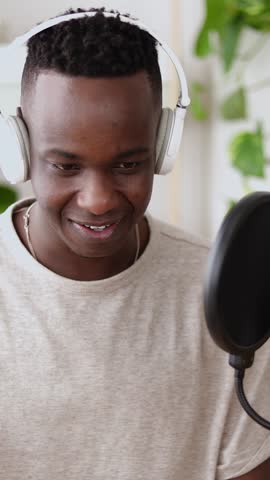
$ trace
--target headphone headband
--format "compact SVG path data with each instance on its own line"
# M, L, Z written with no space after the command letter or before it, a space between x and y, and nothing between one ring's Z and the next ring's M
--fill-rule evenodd
M177 105L186 108L190 103L190 99L188 95L187 83L184 71L182 66L175 53L171 49L167 43L160 39L158 35L150 29L144 24L137 20L117 13L113 13L104 11L106 12L102 12L104 16L117 18L118 17L124 22L135 25L146 31L155 38L161 47L169 57L174 65L178 76L181 87L181 91L178 100ZM34 27L26 33L16 38L7 48L14 48L26 45L27 41L34 36L42 31L43 31L60 23L74 19L77 19L85 17L93 17L99 12L95 11L92 11L90 12L82 12L64 15L48 20Z
M171 171L175 163L181 142L184 124L185 115L190 102L185 74L181 64L176 55L167 44L163 41L150 29L138 20L121 14L102 11L102 14L106 17L118 18L122 21L136 26L149 33L156 41L169 57L175 67L179 82L179 97L175 109L166 108L162 108L157 132L156 145L155 174L165 175ZM18 116L10 116L6 119L0 114L0 142L6 145L5 151L8 153L4 156L0 157L0 166L7 180L13 184L28 181L31 177L30 140L28 134L27 128L22 118ZM16 38L6 49L13 50L18 47L26 45L28 40L39 33L58 24L74 19L89 17L94 17L99 11L92 11L90 12L81 12L72 14L62 15L39 24L23 35Z

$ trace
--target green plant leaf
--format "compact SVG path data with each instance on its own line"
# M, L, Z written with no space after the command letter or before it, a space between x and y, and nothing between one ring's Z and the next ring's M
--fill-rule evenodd
M4 212L8 207L18 199L18 195L15 189L12 188L5 185L0 185L0 213Z
M199 57L204 57L213 51L212 50L210 40L210 32L219 31L225 25L227 21L226 8L226 4L228 0L205 0L206 6L206 13L204 21L201 29L198 34L195 42L194 53ZM221 11L223 13L221 16Z
M227 0L206 0L206 21L207 25L210 30L218 30L223 27L225 23L227 23L230 13L227 8Z
M244 87L240 87L235 91L227 97L221 106L221 113L222 117L226 120L238 120L247 118L247 106L246 91Z
M228 201L228 211L235 207L238 202L236 201L238 200L230 199Z
M238 0L235 2L235 0L234 0L238 9L242 12L249 15L254 16L256 16L264 11L266 6L266 2L263 0Z
M202 28L197 37L195 44L194 52L196 56L201 57L201 58L206 56L211 52L211 48L209 40L209 30L207 24L205 23Z
M240 14L243 18L243 22L245 25L260 31L270 31L270 4L269 0L232 0L232 4L234 4L235 13L238 15Z
M270 11L267 12L262 14L255 17L247 16L245 19L246 24L250 27L256 30L263 32L269 32L270 30Z
M221 51L224 67L225 72L228 72L231 68L236 56L241 33L243 25L241 18L235 18L226 23L223 28L219 32L219 36L221 48Z
M265 164L266 162L264 152L263 135L262 128L259 126L255 132L243 132L235 136L231 142L229 148L233 167L239 170L241 174L247 177L250 176L265 178Z
M200 57L204 57L213 51L211 43L211 35L214 31L218 35L219 41L219 49L225 72L230 70L236 57L240 37L243 29L248 27L263 32L270 32L270 0L205 0L206 12L205 19L197 37L194 49L195 54Z
M191 104L190 109L192 114L195 119L199 121L203 121L207 119L208 117L208 112L204 106L202 97L205 91L206 91L206 87L202 84L198 82L193 82L191 86Z

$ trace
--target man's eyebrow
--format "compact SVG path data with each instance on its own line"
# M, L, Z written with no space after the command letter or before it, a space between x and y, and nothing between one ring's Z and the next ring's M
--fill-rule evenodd
M45 154L54 154L63 157L67 159L72 159L72 160L76 159L80 159L81 157L80 155L74 154L75 153L65 151L60 149L54 148L45 151Z
M146 147L139 147L137 148L131 149L119 153L114 157L114 161L121 160L121 159L133 157L139 154L148 154L150 153L150 149ZM56 148L45 150L45 154L52 154L60 156L66 159L74 160L78 160L82 158L80 155L74 153L59 149Z
M139 154L145 153L149 154L150 153L150 149L146 147L138 147L140 148L129 149L129 150L118 153L114 158L116 160L135 156Z

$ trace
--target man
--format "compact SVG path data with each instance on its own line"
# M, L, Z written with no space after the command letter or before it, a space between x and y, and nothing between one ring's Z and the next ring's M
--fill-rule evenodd
M0 293L1 367L0 400L1 413L0 478L7 480L32 478L36 480L136 480L223 480L227 479L260 480L270 478L270 434L250 420L235 399L232 374L225 355L214 346L200 317L201 284L207 249L202 243L190 236L145 214L151 195L155 166L157 134L161 112L162 90L155 41L148 33L117 18L105 18L101 10L93 17L69 21L46 30L30 39L23 76L21 106L17 113L26 125L30 141L31 177L35 198L20 201L5 212L0 219L0 261L2 274ZM266 347L258 353L259 368L247 375L247 388L252 390L254 403L260 412L269 404L269 386L264 380L269 358Z

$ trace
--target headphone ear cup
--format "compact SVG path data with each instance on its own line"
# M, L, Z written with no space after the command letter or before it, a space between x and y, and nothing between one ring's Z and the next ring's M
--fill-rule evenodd
M173 121L173 111L168 108L163 108L159 124L158 130L156 150L156 155L155 174L159 174L162 167L170 136L171 129Z
M15 184L27 181L29 179L30 167L30 156L29 139L27 129L22 119L16 116L10 116L5 120L1 114L0 116L0 139L1 143L4 147L4 152L3 156L0 160L0 167L6 179L9 183Z
M174 111L168 108L163 108L159 126L157 142L157 156L155 170L155 174L159 174L164 175L172 171L175 163L180 146L182 137L186 109L178 105Z

